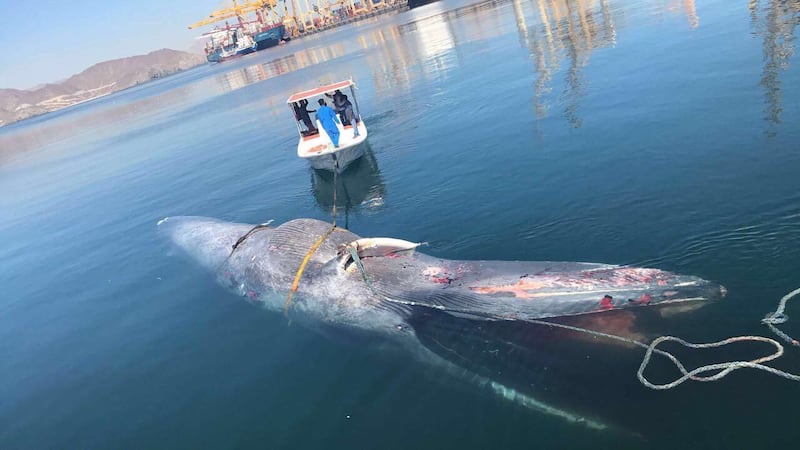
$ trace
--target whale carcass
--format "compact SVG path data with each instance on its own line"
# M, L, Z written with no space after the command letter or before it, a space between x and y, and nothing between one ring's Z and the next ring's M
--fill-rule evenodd
M170 217L159 221L158 230L193 260L210 271L224 287L269 310L287 314L291 320L323 333L356 336L365 344L398 347L416 359L499 394L519 404L596 428L604 428L602 423L538 400L535 396L515 386L514 380L497 380L487 368L487 361L462 356L469 350L492 343L483 354L507 350L518 364L535 365L537 353L556 337L551 330L541 333L530 332L530 321L566 320L579 326L635 336L635 313L692 305L724 297L726 291L721 285L695 277L655 269L582 262L466 261L437 258L418 251L418 244L391 238L365 238L315 219L295 219L274 227L232 223L201 217Z

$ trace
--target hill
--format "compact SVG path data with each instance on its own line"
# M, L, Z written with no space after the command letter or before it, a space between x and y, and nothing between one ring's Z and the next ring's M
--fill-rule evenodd
M205 62L205 58L199 55L170 49L162 49L147 54L128 57L98 63L60 83L49 84L30 90L0 89L0 127L30 117L64 108L82 102L199 65Z

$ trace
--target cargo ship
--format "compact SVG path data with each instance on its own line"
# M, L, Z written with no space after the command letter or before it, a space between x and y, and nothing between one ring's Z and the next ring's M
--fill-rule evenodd
M257 33L252 36L256 46L256 50L261 50L269 48L279 44L281 41L285 41L289 39L285 34L285 26L282 24L278 24L267 28Z
M242 28L225 28L221 29L216 29L202 36L210 38L205 47L205 52L207 61L213 63L220 62L256 51L257 45L251 36L245 33Z
M233 27L227 26L223 28L216 28L200 37L208 38L205 49L206 58L210 63L220 62L278 45L282 40L289 39L284 36L285 28L283 24L272 25L264 27L256 27L251 23Z
M285 39L286 30L283 19L275 11L277 0L260 0L242 1L232 0L232 6L213 11L207 18L187 27L191 29L225 21L225 26L217 26L209 32L203 34L200 38L210 38L206 45L206 54L208 62L218 62L275 46ZM247 20L247 14L255 12L255 20ZM227 19L235 19L234 24L229 24Z

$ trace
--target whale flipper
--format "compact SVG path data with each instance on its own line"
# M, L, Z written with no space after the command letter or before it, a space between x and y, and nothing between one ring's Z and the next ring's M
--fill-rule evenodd
M580 333L522 321L477 321L458 317L435 310L421 308L414 311L408 321L421 345L437 356L462 369L461 379L488 388L494 394L530 409L596 428L596 424L626 434L633 434L631 430L653 434L660 430L648 430L648 405L652 405L660 399L659 394L642 387L634 375L641 360L641 352L617 345L608 345L608 341L584 339ZM628 311L614 311L608 315L632 314ZM546 320L561 323L563 318Z
M419 347L412 352L418 357L429 365L437 367L441 372L449 374L452 378L472 386L476 386L504 400L509 401L519 406L595 430L600 431L606 430L623 431L591 415L586 415L581 412L559 404L559 402L541 398L530 389L521 390L496 378L495 368L472 363L468 364L469 360L439 340L449 341L447 333L435 332L431 334L430 325L421 328L417 322L415 332L423 338ZM425 314L425 322L431 322L431 315ZM439 319L443 316L453 318L446 314L442 314ZM472 320L467 323L476 324Z

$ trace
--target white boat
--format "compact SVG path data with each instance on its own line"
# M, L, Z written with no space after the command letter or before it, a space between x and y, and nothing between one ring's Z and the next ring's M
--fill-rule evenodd
M348 80L296 93L289 97L287 103L295 116L299 137L297 152L299 157L307 160L313 168L334 171L338 161L338 171L343 171L354 161L364 155L364 143L368 135L366 126L361 118L355 94L355 85L352 80ZM353 111L356 124L343 125L341 120L336 125L339 132L338 147L334 145L333 141L317 119L315 123L315 129L303 130L300 125L301 119L295 111L301 100L308 100L308 108L318 108L317 100L321 98L325 99L327 103L333 103L325 95L334 93L349 88ZM354 125L358 131L358 136L355 136Z

